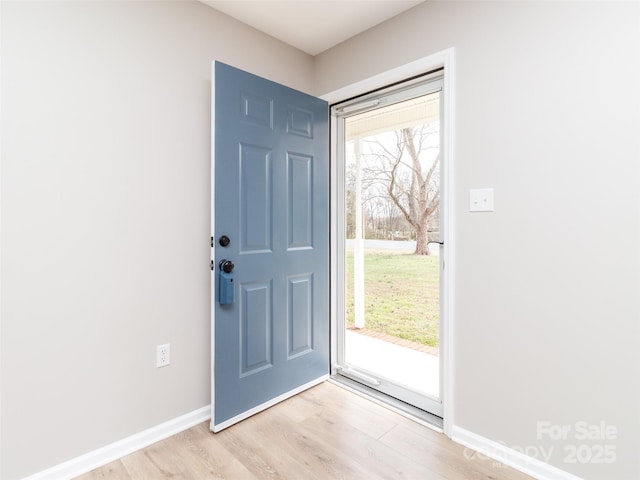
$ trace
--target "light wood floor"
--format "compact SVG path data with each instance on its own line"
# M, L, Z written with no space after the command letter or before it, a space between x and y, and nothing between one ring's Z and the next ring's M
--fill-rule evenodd
M329 480L336 479L487 480L525 480L531 477L469 452L440 434L331 383L323 383L217 434L211 433L207 422L134 453L78 478L82 480L108 479L125 480L186 479L190 480L213 479L248 480L259 479Z

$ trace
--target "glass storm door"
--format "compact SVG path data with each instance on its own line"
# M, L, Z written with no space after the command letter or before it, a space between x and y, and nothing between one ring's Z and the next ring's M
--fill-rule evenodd
M333 113L336 117L339 152L339 167L343 174L341 237L344 242L342 269L344 277L344 310L338 329L338 371L342 375L371 389L442 418L440 359L441 274L443 269L444 225L440 220L443 207L441 190L441 105L442 73L411 85L401 86L334 106Z
M213 68L213 96L212 225L212 355L213 383L211 429L216 432L326 379L329 371L329 254L328 250L329 224L328 107L325 101L215 61Z

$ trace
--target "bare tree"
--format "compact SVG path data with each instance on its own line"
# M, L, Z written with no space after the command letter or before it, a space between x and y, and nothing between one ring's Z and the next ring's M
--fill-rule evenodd
M431 125L419 125L419 126L403 128L394 132L394 141L388 141L376 136L366 141L369 145L367 168L363 168L363 185L365 179L370 189L379 192L379 187L384 187L385 195L392 200L415 232L416 238L415 255L429 255L428 243L430 239L430 221L437 215L440 201L440 187L439 174L440 152L431 159L425 154L427 150L439 147L429 146L429 139L438 133L438 128Z

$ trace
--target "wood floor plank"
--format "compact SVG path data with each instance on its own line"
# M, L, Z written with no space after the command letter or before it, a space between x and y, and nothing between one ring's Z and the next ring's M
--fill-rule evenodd
M376 439L368 435L346 421L335 419L333 415L319 415L304 421L301 425L307 429L308 434L313 436L332 439L332 443L339 452L344 452L352 462L362 465L367 465L368 470L385 479L413 479L427 477L434 480L445 480L446 478L431 470L427 465L423 465L394 450L387 448Z
M380 440L383 444L396 451L400 451L410 458L430 466L432 470L446 476L447 480L489 480L496 477L487 474L483 471L478 470L478 465L466 458L462 448L450 448L450 442L444 440L437 442L415 433L403 426L396 426L393 430L384 435Z
M243 463L233 456L223 440L211 434L207 422L168 439L173 443L168 445L176 457L165 465L182 462L180 473L191 479L215 479L219 480L241 478L252 479L256 478L246 467ZM175 469L170 473L175 474Z
M528 476L473 454L443 435L334 384L325 382L216 434L211 433L206 422L81 476L77 480L111 479L116 480L328 480L490 480L531 480Z
M259 478L251 473L247 467L230 452L225 444L225 439L211 433L209 429L209 421L193 428L186 432L194 432L193 446L189 449L191 453L192 460L200 464L207 469L208 474L204 476L204 469L198 478L225 479L231 480L240 478L250 480Z
M475 454L476 452L452 441L442 435L426 429L415 428L415 423L413 426L399 425L382 437L380 441L391 448L403 452L412 458L435 463L443 462L445 467L441 466L451 478L454 474L461 479L478 480L501 478L505 475L514 480L525 480L531 478L496 461Z
M100 480L104 479L115 480L133 480L123 464L119 459L111 463L80 477L84 480Z
M379 438L394 427L398 420L397 415L388 417L382 414L380 406L333 384L326 384L328 388L322 391L311 389L304 392L299 396L302 400L310 402L315 406L316 411L320 409L330 411L335 416L337 420L348 421L351 425L374 438Z
M147 446L147 448L124 457L121 460L132 479L155 478L165 478L166 473L150 458L150 453Z
M300 478L300 472L309 470L302 455L282 441L283 434L271 425L271 428L267 428L268 417L275 414L273 410L250 418L233 427L227 429L219 433L220 439L229 445L229 451L246 466L249 471L260 478L277 479L295 479ZM312 471L308 475L310 479L315 478Z
M150 446L142 451L147 460L146 465L150 464L157 469L156 478L169 478L177 480L188 480L193 478L190 468L190 462L186 462L184 453L180 447L180 444L174 436ZM132 463L128 462L124 465L131 471L129 467Z
M306 467L305 471L309 478L316 477L322 480L327 479L338 479L370 478L374 480L381 477L372 475L370 471L360 466L348 453L335 447L335 437L323 435L316 436L314 431L310 431L300 422L294 423L285 415L272 415L264 426L270 431L274 430L280 432L288 450L297 452L303 459Z

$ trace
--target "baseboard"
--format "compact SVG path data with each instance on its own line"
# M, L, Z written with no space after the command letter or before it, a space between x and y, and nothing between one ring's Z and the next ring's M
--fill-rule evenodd
M209 419L211 410L209 405L133 435L63 463L27 477L22 480L67 480L83 474L120 458L192 427Z
M582 480L581 478L567 472L542 461L522 453L497 442L488 439L459 427L453 425L451 437L453 441L470 448L483 455L498 461L503 464L511 467L539 480Z

